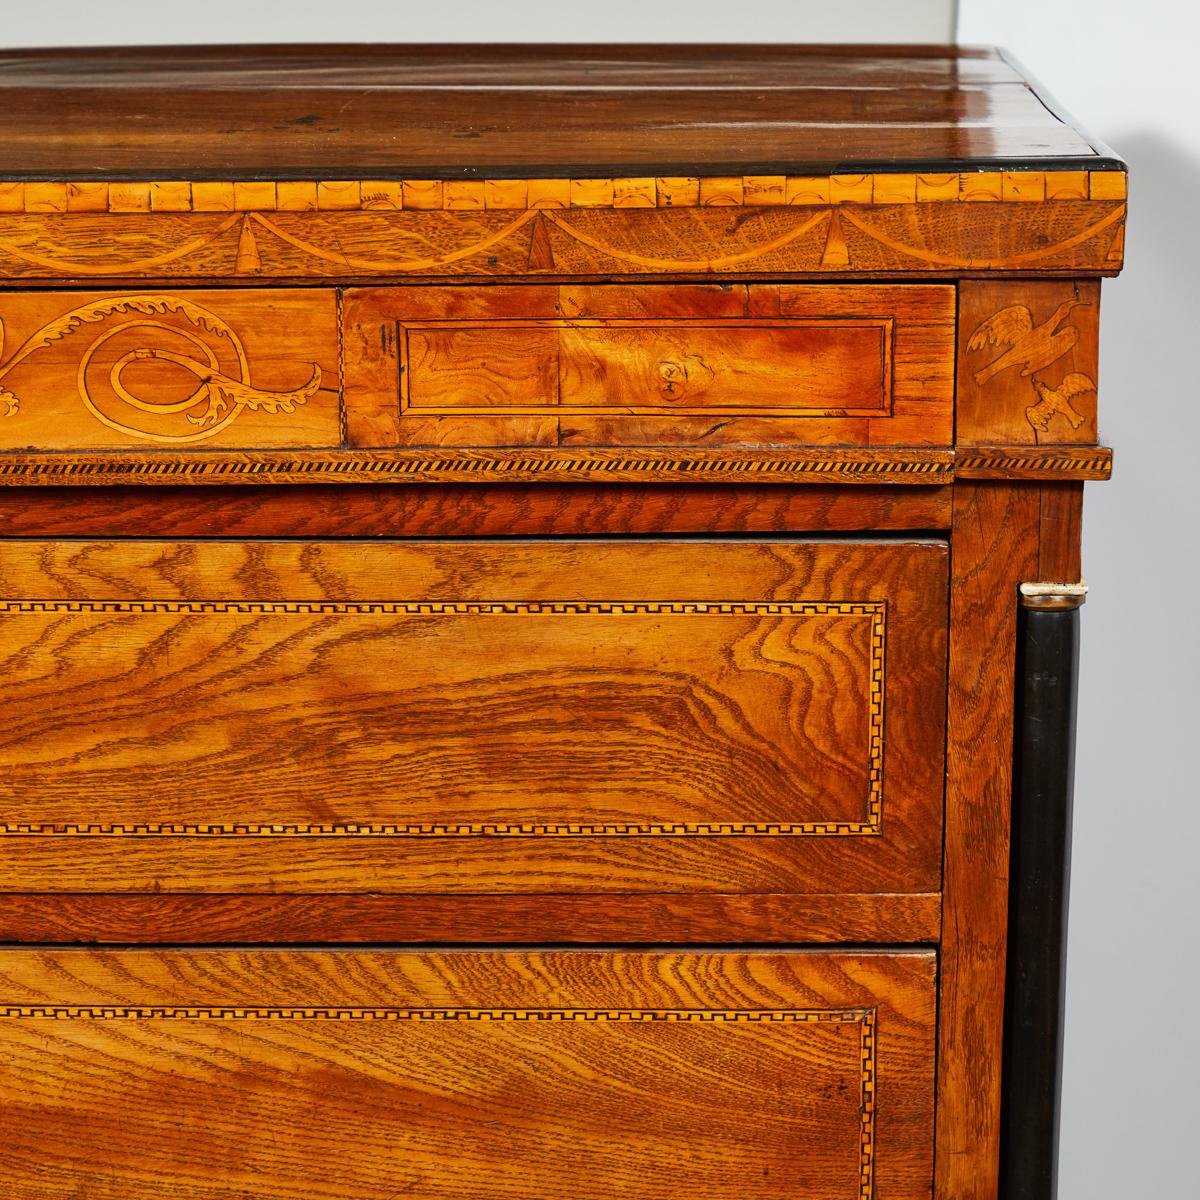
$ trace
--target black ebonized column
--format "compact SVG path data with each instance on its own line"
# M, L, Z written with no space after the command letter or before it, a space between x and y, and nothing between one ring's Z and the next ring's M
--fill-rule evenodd
M1003 1094L1001 1193L1005 1200L1054 1200L1056 1193L1062 1054L1062 1035L1076 709L1080 596L1023 598L1021 623L1010 887L1010 919Z

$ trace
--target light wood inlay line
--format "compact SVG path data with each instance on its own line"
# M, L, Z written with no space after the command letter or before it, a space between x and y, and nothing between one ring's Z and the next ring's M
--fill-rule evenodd
M1064 200L1117 200L1126 198L1126 173L1117 171L1021 171L969 171L944 174L878 173L822 176L780 176L475 180L381 180L213 182L141 181L102 183L44 182L0 182L0 213L197 212L417 210L478 211L586 208L751 207L850 203L888 205L947 201L1021 203Z

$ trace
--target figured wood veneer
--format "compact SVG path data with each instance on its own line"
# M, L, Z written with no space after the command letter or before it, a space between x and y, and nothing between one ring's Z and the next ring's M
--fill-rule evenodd
M579 319L501 320L491 322L397 321L401 339L401 409L412 415L491 415L499 411L538 416L565 408L572 415L782 416L885 416L891 400L892 330L888 319L745 320L712 324L701 318L589 321Z
M350 289L345 296L347 431L352 446L469 447L687 447L690 452L720 447L948 445L952 439L954 291L943 286L637 285Z

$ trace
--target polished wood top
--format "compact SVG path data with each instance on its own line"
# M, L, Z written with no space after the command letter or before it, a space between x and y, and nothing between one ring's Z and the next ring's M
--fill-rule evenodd
M515 178L540 176L795 174L879 171L1120 169L1122 164L1056 112L1008 59L995 50L945 47L693 46L367 46L140 47L10 51L0 56L0 180L419 178Z

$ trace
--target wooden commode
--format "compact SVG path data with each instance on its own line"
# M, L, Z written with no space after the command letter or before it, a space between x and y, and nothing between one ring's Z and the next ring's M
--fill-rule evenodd
M1126 171L998 52L947 48L362 46L23 51L0 55L0 1173L0 1196L19 1200L1046 1200L1053 1194L1083 483L1111 472L1097 429L1099 282L1122 267Z

